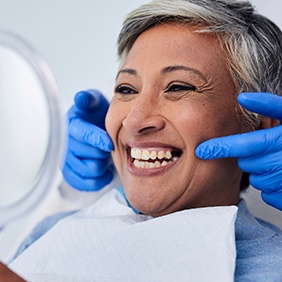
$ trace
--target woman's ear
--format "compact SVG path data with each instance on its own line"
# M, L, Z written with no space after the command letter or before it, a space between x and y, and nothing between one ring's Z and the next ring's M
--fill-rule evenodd
M280 123L279 120L274 119L264 116L260 116L260 129L265 129L277 126Z

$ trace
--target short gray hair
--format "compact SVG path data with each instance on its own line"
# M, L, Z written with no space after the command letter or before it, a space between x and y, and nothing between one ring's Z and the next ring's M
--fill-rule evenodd
M125 20L121 31L118 38L118 55L121 60L127 55L138 36L144 31L150 27L166 22L176 22L182 24L192 25L196 27L197 32L205 33L212 33L216 35L223 50L227 51L228 56L227 61L228 66L238 92L268 92L277 94L282 96L282 34L279 28L275 24L265 17L257 13L252 5L247 1L223 0L154 0L149 3L141 6L130 13ZM258 127L259 123L257 116L241 108L239 112L243 113L244 124L246 123L254 129Z

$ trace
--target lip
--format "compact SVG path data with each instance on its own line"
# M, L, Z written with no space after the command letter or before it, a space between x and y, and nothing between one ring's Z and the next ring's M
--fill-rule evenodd
M135 175L138 176L154 176L162 174L169 170L177 164L180 160L183 152L181 149L171 145L157 142L147 142L141 143L131 142L127 142L125 148L126 148L127 160L127 166L130 173ZM137 168L137 167L133 165L133 159L130 154L131 148L147 149L147 150L151 151L155 150L157 151L162 150L167 151L165 150L176 151L180 153L179 159L170 163L163 167L153 168L147 169L141 168Z

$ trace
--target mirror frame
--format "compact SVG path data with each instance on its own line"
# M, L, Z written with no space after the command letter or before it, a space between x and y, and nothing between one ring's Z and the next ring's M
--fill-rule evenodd
M30 64L30 66L36 75L41 85L44 92L49 114L49 126L50 130L46 153L37 177L27 193L20 199L11 204L4 207L0 207L0 230L12 220L19 217L33 209L40 203L58 179L60 166L64 156L63 151L65 144L65 126L61 108L61 102L59 98L59 88L53 73L50 67L46 61L31 45L18 35L10 32L0 31L0 45L9 48L20 56Z

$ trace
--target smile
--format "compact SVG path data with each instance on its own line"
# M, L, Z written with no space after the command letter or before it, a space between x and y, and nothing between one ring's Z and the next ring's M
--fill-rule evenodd
M180 156L181 153L178 151L170 149L163 150L163 149L158 150L154 150L135 148L131 148L130 153L131 157L133 160L133 164L136 168L149 169L164 167L169 164L178 160Z

